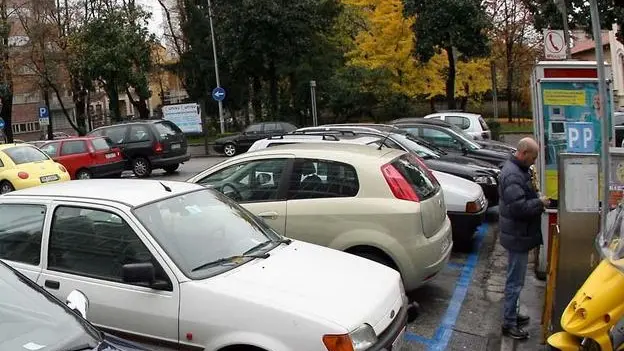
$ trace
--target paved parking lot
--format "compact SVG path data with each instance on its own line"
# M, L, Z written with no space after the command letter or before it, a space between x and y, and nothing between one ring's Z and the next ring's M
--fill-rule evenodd
M472 250L468 252L454 252L449 264L432 282L410 294L410 298L416 300L421 306L421 314L410 326L406 336L407 344L404 350L501 350L500 332L502 287L504 283L504 264L497 264L496 259L501 260L500 253L495 250L497 225L495 211L489 215L490 220L478 229ZM192 159L181 167L177 173L168 176L162 171L155 171L152 177L156 179L186 180L202 170L224 160L224 157L206 157ZM536 316L531 323L535 324L539 322ZM132 177L131 173L124 176Z

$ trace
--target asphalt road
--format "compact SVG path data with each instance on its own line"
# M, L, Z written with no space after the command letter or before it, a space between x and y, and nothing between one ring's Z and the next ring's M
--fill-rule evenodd
M417 319L408 326L404 351L421 350L481 350L485 351L499 350L501 346L500 329L500 282L489 277L499 275L503 267L493 267L492 260L496 239L497 224L495 220L483 225L476 234L473 249L468 252L454 252L448 265L435 279L416 291L410 294L410 298L420 304L421 312ZM183 181L209 167L227 159L224 157L194 158L180 167L177 173L167 175L161 170L154 171L151 179L163 179ZM126 172L123 177L133 177L132 172ZM495 213L490 216L490 220L497 218Z

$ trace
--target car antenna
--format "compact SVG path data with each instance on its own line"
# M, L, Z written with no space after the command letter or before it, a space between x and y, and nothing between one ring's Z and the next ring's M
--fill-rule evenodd
M165 191L170 192L172 192L172 189L163 183L161 182L159 182L165 190Z
M377 150L381 150L387 140L392 132L391 130L390 130L383 139L378 148L377 149Z

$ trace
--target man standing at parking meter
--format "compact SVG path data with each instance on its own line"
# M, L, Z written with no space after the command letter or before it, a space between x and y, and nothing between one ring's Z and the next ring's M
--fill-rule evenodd
M529 321L529 317L520 314L518 310L518 300L524 284L528 261L529 251L542 244L541 225L541 214L549 203L548 199L538 193L532 185L530 169L537 159L539 147L536 141L531 138L524 138L518 143L517 150L504 164L499 177L499 194L500 198L499 209L500 243L507 250L508 256L507 276L504 294L504 320L502 328L503 335L520 340L529 338L529 334L523 328Z

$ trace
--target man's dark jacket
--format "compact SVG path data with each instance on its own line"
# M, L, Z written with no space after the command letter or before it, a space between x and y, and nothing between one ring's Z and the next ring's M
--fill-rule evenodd
M541 225L541 214L544 210L544 206L532 184L529 168L522 164L513 156L505 162L499 176L499 211L500 243L506 250L517 252L526 252L542 244Z

